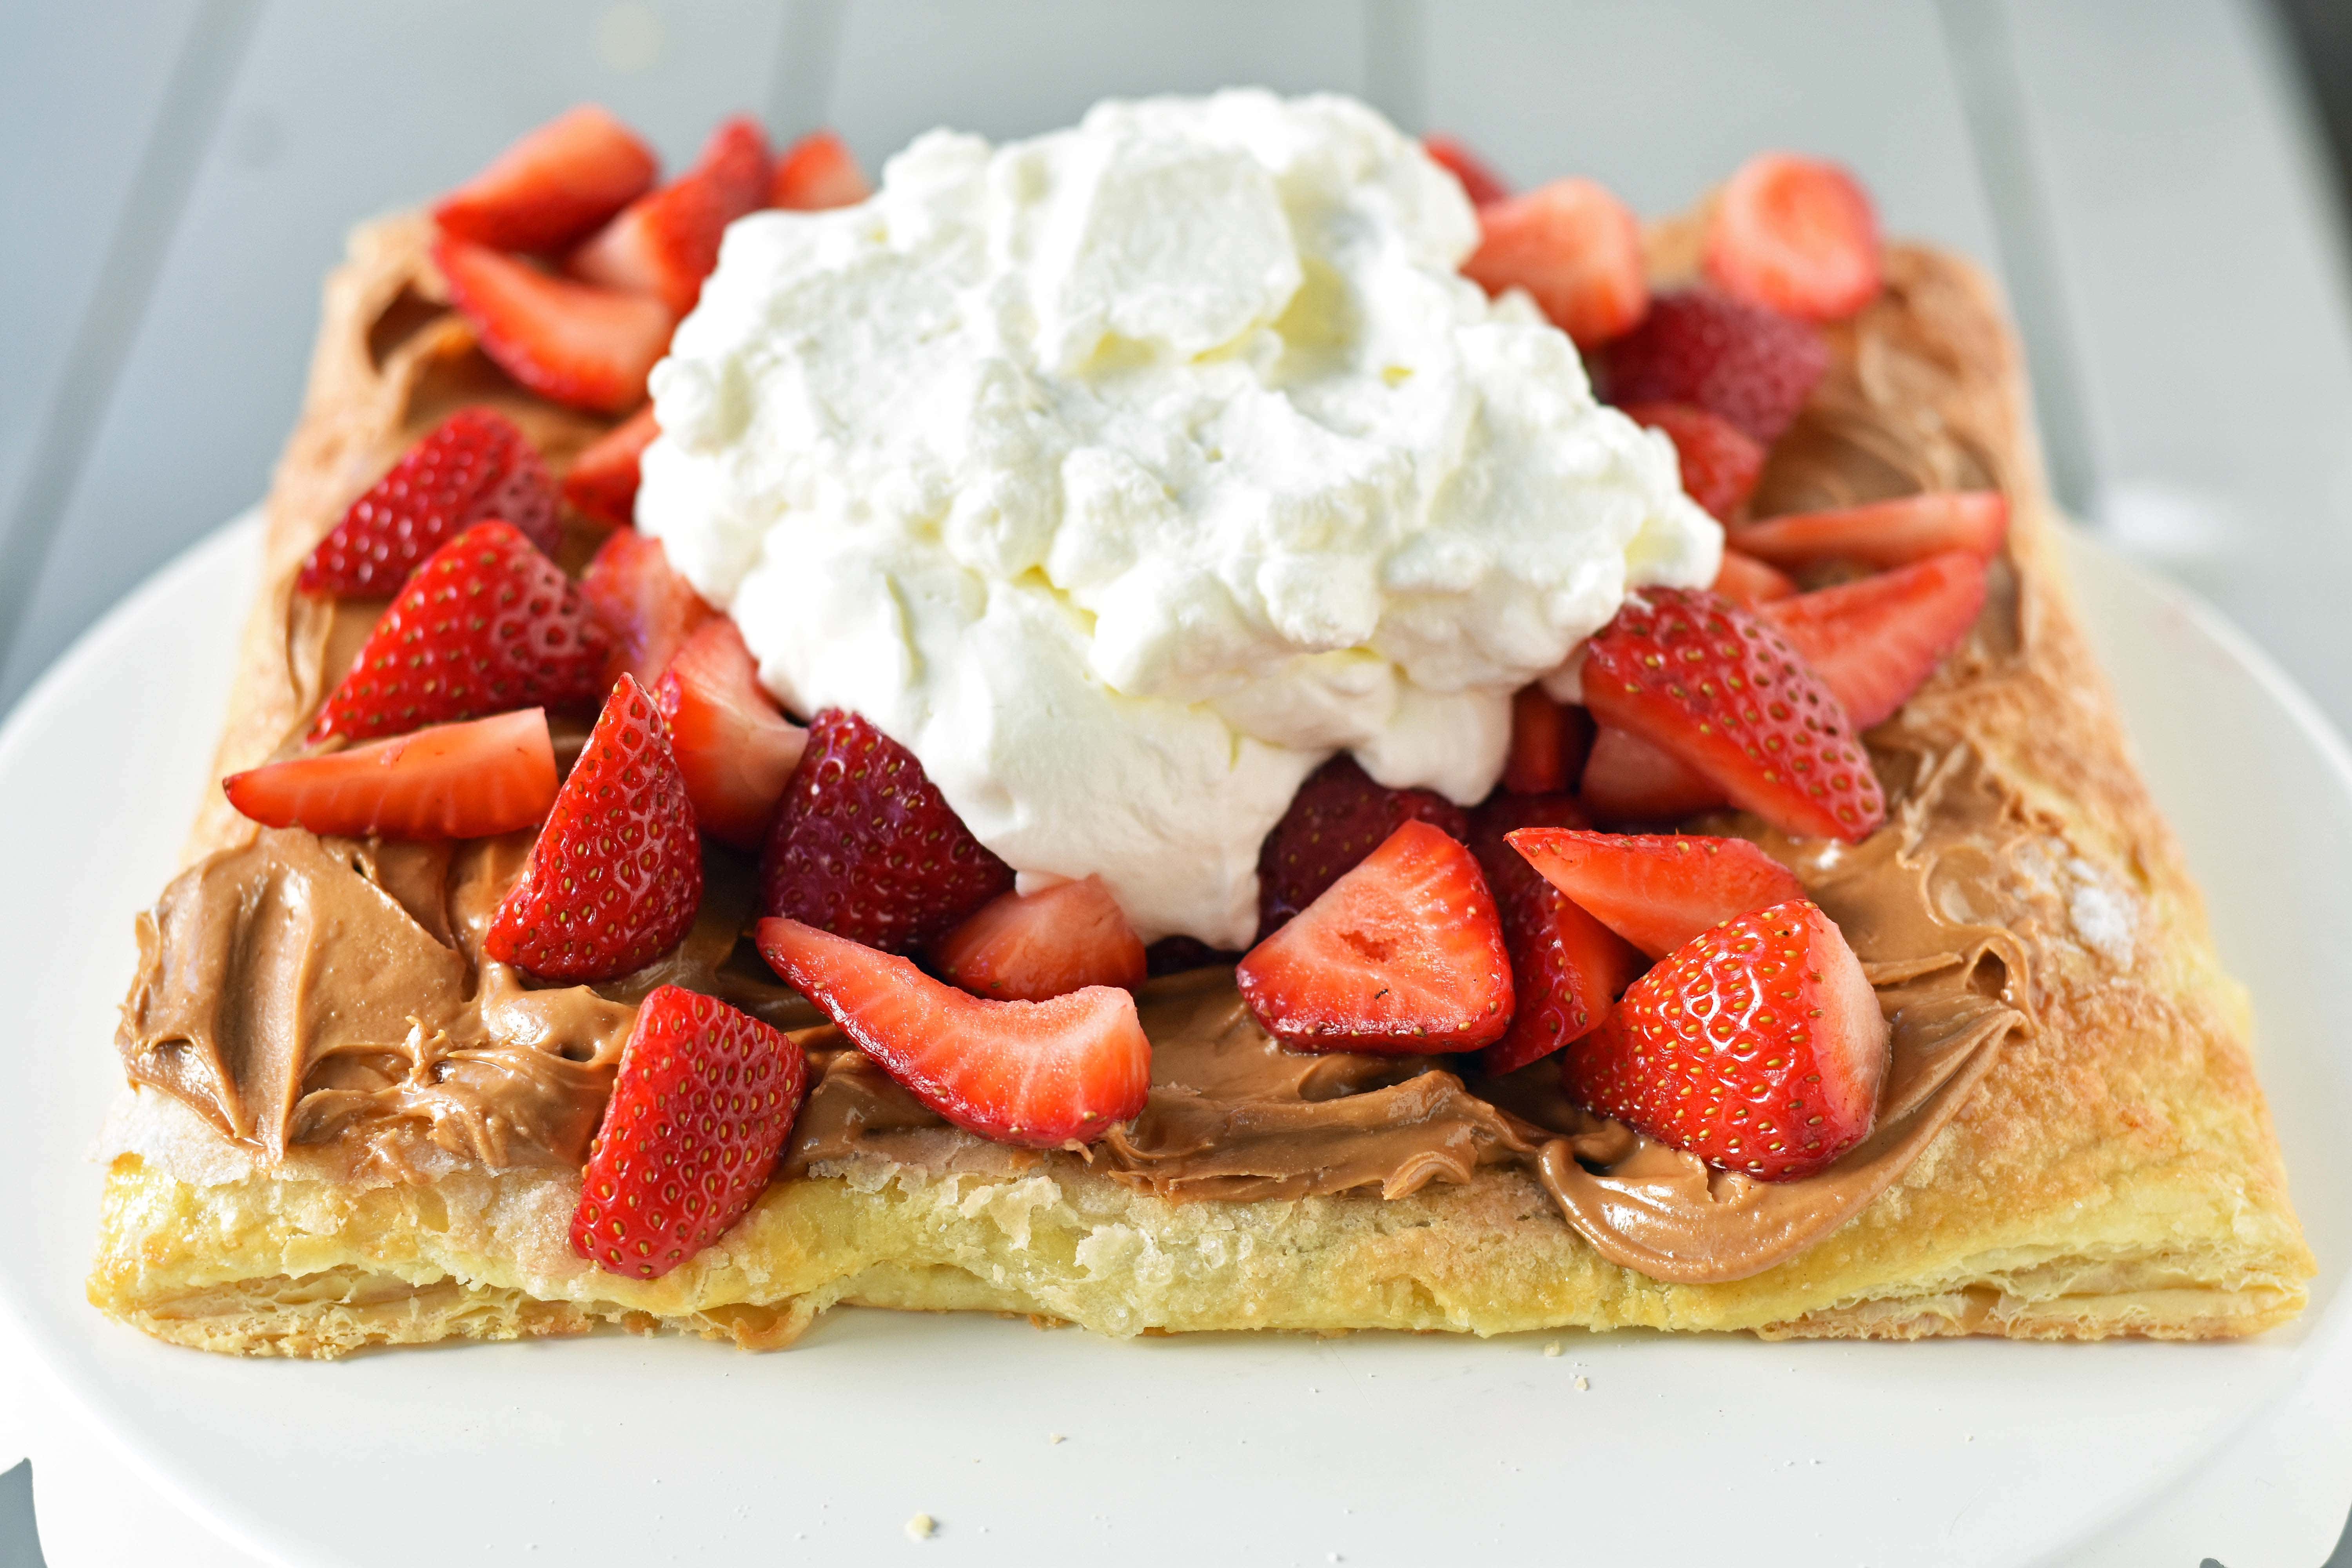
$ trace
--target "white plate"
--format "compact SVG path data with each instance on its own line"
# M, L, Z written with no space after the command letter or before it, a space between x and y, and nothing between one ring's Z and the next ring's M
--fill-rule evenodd
M147 1477L231 1541L287 1564L411 1564L421 1544L465 1561L772 1563L918 1551L900 1532L918 1511L940 1521L924 1550L968 1563L1035 1564L1110 1551L1128 1563L1538 1561L1638 1553L1690 1561L1992 1564L2081 1559L2125 1521L2192 1516L2200 1537L2169 1544L2184 1565L2213 1552L2236 1568L2317 1563L2352 1497L2351 1342L2352 1063L2331 1006L2352 921L2352 771L2343 748L2281 676L2197 605L2079 541L2070 550L2086 609L2160 795L2209 892L2222 952L2258 999L2263 1070L2321 1276L2300 1323L2231 1345L1766 1344L1733 1336L1204 1336L1119 1342L992 1318L840 1312L782 1355L629 1336L373 1354L337 1364L235 1361L165 1347L100 1319L80 1297L99 1184L84 1156L117 1076L108 1042L132 959L131 917L163 884L210 760L257 547L250 519L191 551L89 632L0 730L0 984L14 1026L0 1074L0 1302L49 1375ZM2192 1475L2236 1489L2183 1516Z

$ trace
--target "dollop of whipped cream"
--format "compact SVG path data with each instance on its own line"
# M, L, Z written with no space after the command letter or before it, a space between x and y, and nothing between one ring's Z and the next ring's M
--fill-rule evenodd
M719 265L652 381L661 437L645 454L637 520L701 593L733 614L770 689L793 710L854 709L910 751L981 842L1033 878L1100 876L1146 941L1177 933L1238 949L1255 933L1258 847L1309 771L1343 748L1387 786L1427 786L1467 805L1493 787L1507 751L1510 693L1561 668L1634 585L1711 581L1721 532L1681 491L1672 446L1595 401L1573 344L1518 294L1493 301L1455 270L1479 233L1460 185L1379 114L1353 100L1237 91L1097 105L1076 128L1004 145L935 131L891 160L872 200L831 213L759 213L728 230Z

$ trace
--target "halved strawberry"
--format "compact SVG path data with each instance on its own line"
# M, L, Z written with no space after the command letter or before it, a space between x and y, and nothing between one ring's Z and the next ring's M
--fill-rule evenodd
M827 129L803 135L776 161L767 199L769 206L799 210L818 210L855 205L869 197L872 188L839 135Z
M931 945L931 963L948 981L974 994L997 999L1042 1001L1094 984L1131 989L1147 978L1147 950L1098 877L1088 876L1028 893L1009 891L990 901Z
M1562 1086L1580 1103L1717 1165L1766 1181L1790 1181L1814 1174L1862 1141L1871 1130L1889 1056L1889 1028L1860 963L1835 924L1815 906L1801 899L1736 918L1700 935L1632 984L1604 1026L1571 1046L1562 1058Z
M634 523L634 502L640 482L640 458L659 433L654 407L649 404L579 452L562 484L562 499L585 520L611 526L628 527Z
M1406 820L1426 820L1457 839L1467 834L1467 813L1442 796L1426 790L1390 790L1373 782L1349 754L1340 753L1328 761L1303 782L1287 810L1263 843L1258 866L1262 939L1297 914L1380 846Z
M1852 315L1876 296L1881 284L1881 256L1876 215L1867 194L1847 171L1836 163L1769 152L1753 156L1736 172L1720 194L1708 221L1704 265L1710 277L1729 293L1803 318L1829 321Z
M1512 970L1515 1007L1508 1032L1481 1053L1481 1068L1496 1076L1513 1071L1564 1046L1601 1024L1617 997L1643 967L1640 957L1630 945L1544 879L1507 841L1507 836L1521 828L1582 828L1586 822L1571 797L1562 795L1495 795L1473 813L1469 847L1483 870L1497 906Z
M509 523L494 521L477 523L434 552L413 574L375 626L341 683L327 699L307 738L368 739L434 723L537 706L564 710L593 710L604 690L609 640L580 594L559 568Z
M1616 618L1589 641L1582 682L1586 701L1599 723L1633 731L1706 776L1736 803L1791 835L1832 836L1856 842L1884 821L1885 806L1881 788L1841 706L1782 636L1729 602L1698 590L1644 589L1628 597Z
M1482 243L1462 265L1462 272L1494 295L1512 287L1524 288L1551 321L1584 348L1623 335L1642 321L1650 304L1638 219L1620 198L1595 181L1578 177L1555 181L1520 195L1498 199L1479 206Z
M768 918L753 930L758 948L778 973L826 1013L851 1040L925 1105L959 1127L997 1142L1041 1149L1083 1144L1142 1111L1150 1084L1151 1048L1127 990L1094 985L1042 1002L983 1000L926 975L911 963L790 919Z
M1986 594L1985 563L1972 552L1948 552L1896 570L1775 602L1758 612L1782 633L1838 699L1856 730L1867 729L1893 714L1966 637L1982 608Z
M1013 885L1012 868L973 838L911 752L856 714L828 709L812 716L807 746L772 826L761 865L762 909L890 952L914 952Z
M387 596L398 591L418 563L469 525L493 517L512 525L540 549L551 553L562 542L553 490L538 454L516 426L495 410L469 406L452 414L416 442L362 496L305 560L297 581L300 589L344 596Z
M557 402L609 414L626 412L645 399L647 373L667 349L677 318L669 306L654 297L570 281L487 247L444 237L433 247L433 260L448 284L454 305L473 326L485 353L524 387Z
M1717 574L1710 590L1731 602L1752 609L1763 604L1789 597L1799 592L1797 583L1775 568L1727 545L1723 552Z
M614 978L642 966L678 942L693 922L703 890L700 849L692 812L661 714L635 679L624 676L614 690L557 797L520 877L502 899L483 944L489 956L544 979L580 983Z
M566 270L590 282L656 296L680 317L694 309L704 281L716 266L722 235L730 223L760 206L768 194L770 154L763 129L746 115L725 121L707 143L697 164L679 179L632 203L568 258Z
M659 167L655 154L640 138L602 107L592 103L577 106L516 141L474 177L436 204L433 216L444 233L504 250L543 251L557 249L592 230L654 184Z
M1988 561L2000 552L2008 530L2009 510L2006 495L1997 490L1929 492L1807 513L1782 515L1737 527L1728 537L1739 551L1778 566L1802 566L1822 562L1843 561L1881 568L1908 564L1948 551L1964 551Z
M1429 157L1456 177L1472 205L1481 206L1508 198L1511 193L1507 183L1460 139L1441 132L1423 136L1423 146Z
M1802 886L1789 869L1746 839L1693 835L1642 835L1601 833L1550 827L1528 827L1509 834L1508 843L1543 879L1654 960L1662 958L1723 921L1806 895Z
M1294 1050L1430 1054L1477 1049L1501 1037L1513 1018L1513 973L1496 904L1475 858L1459 841L1425 821L1409 820L1301 912L1244 956L1235 972L1242 995L1261 1026Z
M1611 343L1599 358L1600 381L1611 401L1619 405L1664 402L1695 405L1730 421L1769 448L1786 431L1829 366L1829 351L1817 329L1806 322L1703 288L1658 293L1640 327Z
M1571 790L1576 784L1592 743L1593 725L1582 707L1555 701L1538 685L1529 685L1513 695L1511 740L1499 787L1512 794L1538 795Z
M604 673L608 682L626 672L648 687L655 683L689 637L719 612L701 598L689 583L668 565L661 541L624 527L607 536L581 578L580 590L612 635L611 652Z
M764 842L779 801L806 747L807 732L786 719L758 680L757 668L734 621L721 615L705 621L678 650L655 687L655 700L670 724L672 746L700 830L733 847L756 853Z
M1669 403L1628 403L1621 410L1638 424L1664 432L1676 447L1683 489L1717 521L1727 521L1744 508L1760 479L1767 455L1764 447L1731 422L1694 405Z
M467 722L439 725L328 753L289 758L229 776L222 785L234 808L251 820L274 827L302 827L320 835L411 839L486 837L532 826L544 818L557 794L558 773L543 710L533 709Z
M641 1001L602 1123L591 1149L570 1234L574 1253L609 1273L656 1279L709 1246L745 1215L764 1190L806 1092L808 1062L799 1045L782 1031L709 996L665 984Z
M1604 726L1599 729L1579 787L1580 801L1586 813L1598 822L1613 825L1670 823L1728 804L1722 789L1673 755L1627 731Z

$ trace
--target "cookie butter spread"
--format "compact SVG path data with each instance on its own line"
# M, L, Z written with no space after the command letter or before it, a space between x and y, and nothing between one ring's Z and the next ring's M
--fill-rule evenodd
M1240 949L1255 931L1257 851L1305 775L1336 750L1351 749L1376 780L1476 802L1500 773L1511 691L1557 669L1636 584L1705 585L1716 572L1720 531L1681 491L1671 445L1594 400L1574 346L1520 295L1492 302L1455 270L1479 235L1461 186L1378 114L1351 100L1230 90L1209 98L1101 103L1076 128L1004 146L935 132L892 160L872 201L832 213L763 213L739 222L653 384L662 437L645 456L637 520L706 595L732 613L772 689L793 709L852 708L910 750L975 837L1020 871L1101 878L1146 942L1174 933Z

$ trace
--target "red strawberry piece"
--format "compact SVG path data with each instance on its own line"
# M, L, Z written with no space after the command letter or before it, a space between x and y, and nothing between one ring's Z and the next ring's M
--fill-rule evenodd
M1580 784L1580 800L1585 811L1596 821L1612 825L1671 823L1728 804L1723 791L1706 777L1664 751L1624 731L1604 727L1598 731Z
M947 980L972 994L997 999L1043 1001L1089 986L1136 987L1147 977L1146 949L1097 876L1089 876L1029 893L1007 892L990 901L931 945L931 963Z
M644 400L648 372L667 349L677 318L671 308L657 298L566 280L496 251L445 237L434 246L433 259L447 283L454 304L474 328L485 353L524 387L559 403L608 414L627 412Z
M1711 591L1734 603L1751 609L1764 604L1789 597L1800 592L1796 583L1778 569L1727 545Z
M595 284L656 296L680 317L694 308L705 279L715 268L726 226L761 205L768 194L769 152L764 132L756 121L740 115L722 123L708 143L698 163L681 178L632 203L570 257L565 268L575 276Z
M1694 405L1667 403L1628 403L1622 411L1641 425L1664 432L1675 446L1683 487L1689 496L1719 521L1728 521L1743 509L1755 489L1767 457L1765 447L1733 423Z
M806 749L788 784L767 842L761 867L762 909L889 952L914 952L1013 885L1012 868L974 839L910 752L856 714L823 709L812 718Z
M581 579L581 591L612 635L612 651L604 672L608 682L625 671L646 685L654 684L693 632L718 614L668 563L661 542L631 529L616 529L599 549Z
M914 963L789 919L761 920L753 932L760 951L780 975L826 1013L848 1037L922 1103L957 1126L996 1142L1038 1149L1087 1143L1142 1110L1150 1083L1151 1047L1127 990L1093 985L1043 1002L984 1000L925 975Z
M464 408L447 417L406 451L385 475L359 498L304 562L297 584L303 590L349 597L388 596L396 592L419 563L471 524L492 518L511 524L541 550L551 553L561 542L553 490L535 449L511 422L489 408Z
M593 229L654 184L659 167L653 151L623 123L597 104L581 104L520 138L474 177L435 205L434 217L445 234L504 250L543 251L557 249Z
M592 521L621 528L634 524L634 503L640 481L640 458L658 434L654 407L649 404L581 451L563 479L562 495L576 512Z
M1406 820L1427 821L1458 839L1467 834L1467 816L1461 807L1427 790L1391 790L1374 783L1350 756L1341 752L1309 775L1263 844L1259 861L1261 939L1297 914L1380 846Z
M1867 729L1892 715L1968 635L1982 607L1986 595L1985 564L1977 555L1953 551L1885 574L1778 601L1759 611L1797 649L1843 706L1855 730Z
M1299 913L1243 958L1235 972L1243 998L1262 1026L1294 1050L1427 1054L1479 1049L1503 1037L1513 1016L1513 974L1496 903L1475 858L1461 842L1426 821L1409 820Z
M1505 791L1523 795L1542 795L1572 789L1580 777L1592 742L1593 726L1583 708L1554 701L1539 685L1531 685L1514 694L1511 740L1500 784Z
M611 1274L657 1279L714 1242L751 1209L768 1182L806 1091L807 1058L796 1041L771 1026L708 995L667 984L654 988L640 1004L599 1132L592 1145L570 1234L574 1253Z
M1586 823L1571 797L1562 795L1494 796L1474 812L1469 844L1495 898L1512 968L1515 1009L1508 1032L1481 1053L1481 1068L1496 1076L1515 1071L1599 1026L1618 996L1643 966L1633 947L1543 879L1506 839L1520 828L1581 828Z
M1868 195L1846 170L1834 163L1769 152L1748 159L1724 187L1708 220L1704 263L1707 274L1728 293L1801 318L1829 321L1853 315L1877 295L1882 279L1877 218Z
M733 620L714 616L687 639L655 687L655 700L670 724L672 747L700 829L725 843L755 854L764 843L775 808L806 747L807 732L788 721L758 680L757 668Z
M1662 958L1725 920L1806 896L1794 874L1747 839L1691 835L1628 835L1539 826L1513 832L1508 843L1543 879L1652 959Z
M776 162L767 200L770 206L798 210L819 210L856 205L871 195L871 187L845 144L832 131L818 131L803 137L786 151Z
M1601 379L1610 400L1618 404L1677 403L1698 405L1729 421L1769 448L1791 423L1829 366L1829 353L1817 330L1806 322L1707 289L1689 289L1658 294L1639 328L1610 344L1601 358Z
M1562 1057L1562 1086L1579 1102L1717 1166L1767 1181L1791 1181L1814 1173L1859 1143L1871 1129L1889 1056L1889 1029L1859 962L1834 923L1814 905L1801 899L1736 918L1700 935L1633 984L1603 1026L1571 1046Z
M231 775L223 784L234 808L250 819L273 827L301 827L320 835L416 839L489 837L532 826L545 817L557 794L557 767L543 710L533 709L462 723L441 725L323 754L295 757Z
M537 706L570 710L593 710L602 691L608 641L578 591L553 563L516 530L501 521L478 523L434 552L413 574L369 635L345 677L327 700L307 736L312 742L337 735L360 741L430 724Z
M1462 265L1462 272L1494 295L1514 286L1526 289L1551 321L1585 348L1620 337L1641 322L1650 305L1638 220L1622 200L1601 184L1581 177L1558 180L1518 196L1505 198L1479 206L1482 243Z
M1509 198L1510 193L1507 184L1458 138L1440 133L1424 136L1422 143L1429 157L1456 177L1473 205L1481 206Z
M1730 536L1740 551L1778 566L1801 566L1830 561L1844 561L1881 568L1908 564L1948 551L1964 551L1988 561L2000 552L2008 530L2009 510L2006 496L1996 490L1930 492L1813 512L1780 516L1738 527Z
M1840 704L1782 636L1730 602L1700 591L1649 588L1629 597L1611 624L1589 641L1582 682L1587 703L1598 723L1633 731L1715 783L1730 800L1792 836L1832 836L1856 842L1884 821L1885 804L1878 782Z
M1231 967L1241 955L1237 952L1216 949L1196 939L1184 936L1172 936L1160 939L1146 947L1147 973L1154 977L1210 966Z
M609 979L636 970L676 944L692 924L703 890L700 848L682 776L670 750L667 723L641 686L625 675L613 691L556 800L520 878L501 900L483 946L490 956L544 979L580 983Z

